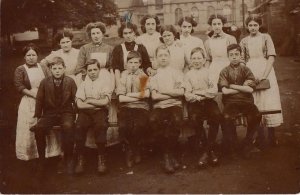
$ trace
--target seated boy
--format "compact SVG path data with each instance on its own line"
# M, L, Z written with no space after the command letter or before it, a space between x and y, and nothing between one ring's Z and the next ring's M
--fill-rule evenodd
M160 144L164 153L164 168L167 173L174 173L176 168L179 168L179 165L174 156L175 151L182 124L183 117L182 106L182 98L184 94L183 79L183 73L175 69L170 66L170 52L166 46L162 45L157 48L155 53L157 58L158 68L157 74L151 78L150 82L151 90L151 95L153 102L153 108L150 119L152 130Z
M185 98L188 103L188 108L189 118L192 125L196 132L197 141L199 141L203 138L205 150L198 162L199 167L202 168L206 167L208 163L215 165L218 163L218 158L214 152L214 148L215 142L222 116L217 103L213 99L216 95L209 92L212 87L209 81L209 73L208 69L204 67L205 61L205 54L202 48L196 46L191 52L191 70L188 71L185 76ZM208 137L206 134L203 125L204 120L208 120L209 128Z
M84 81L80 85L76 94L76 102L78 109L78 117L76 122L75 135L75 151L77 159L77 164L75 170L77 174L84 172L84 163L85 161L83 156L87 132L89 128L93 128L95 135L95 139L98 150L98 165L97 169L99 174L104 174L107 170L105 162L105 153L106 135L108 127L108 106L110 102L112 93L111 86L111 77L109 72L107 69L103 68L100 69L100 65L98 61L94 59L86 61L85 68L87 72L87 76Z
M38 120L37 124L31 130L35 132L35 135L37 146L39 156L40 166L43 169L45 165L45 158L46 136L53 127L57 125L61 125L62 129L62 142L64 154L65 161L67 164L67 172L72 175L74 167L72 159L73 159L74 135L73 137L74 131L73 131L75 116L75 95L77 88L75 83L73 79L69 77L64 75L65 69L66 68L63 59L59 57L54 57L53 62L49 64L52 76L44 79L40 84L37 95L36 102L35 116Z
M246 115L248 124L246 136L244 140L243 153L244 157L249 157L249 153L251 148L251 145L255 131L259 125L261 119L261 115L258 110L254 103L252 93L255 87L255 78L253 74L250 69L246 66L240 64L241 58L241 47L237 44L230 44L227 48L228 57L230 61L230 65L226 67L221 71L218 84L220 89L222 90L224 107L223 113L224 117L224 130L226 135L224 135L224 140L231 153L233 148L237 148L234 142L234 137L235 127L233 123L233 119L237 116L238 113L242 113Z
M140 154L140 142L145 134L145 130L148 126L148 118L149 106L148 99L150 95L150 91L148 87L148 78L146 74L139 68L141 65L141 56L139 52L135 51L130 51L127 57L127 69L122 72L119 86L117 90L117 95L119 95L119 102L120 102L118 114L118 118L120 137L125 139L126 147L126 162L128 167L132 167L133 163L133 155L135 163L139 163L141 159Z

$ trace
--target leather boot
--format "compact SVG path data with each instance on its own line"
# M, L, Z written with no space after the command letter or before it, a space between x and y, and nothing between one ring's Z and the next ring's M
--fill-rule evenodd
M208 154L205 152L201 155L201 156L198 162L198 163L199 168L203 169L201 168L206 168L208 164L209 158Z
M83 155L79 155L77 161L75 169L75 173L78 174L80 174L84 172L84 168L85 162L84 157Z
M105 159L104 155L98 155L98 165L97 169L98 173L102 175L103 174L107 172L107 168L106 166Z
M175 172L175 170L172 164L172 161L169 154L164 154L164 169L166 173L171 174Z

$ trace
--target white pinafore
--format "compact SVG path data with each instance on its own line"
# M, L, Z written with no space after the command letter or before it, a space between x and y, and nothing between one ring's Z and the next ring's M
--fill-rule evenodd
M34 133L28 130L37 123L37 118L34 117L36 100L34 98L24 95L21 100L18 111L18 118L16 132L16 144L15 142L16 150L16 157L21 160L28 160L38 158L37 148ZM44 72L38 63L37 68L28 68L27 65L22 65L24 66L31 84L31 91L37 92L41 80L45 78ZM57 156L61 154L61 149L59 141L56 134L51 130L50 133L47 137L46 157Z
M270 89L263 90L259 91L255 91L253 94L255 103L259 110L282 110L280 98L279 89L275 72L273 66L267 79L270 81ZM248 51L249 55L249 60L246 65L250 68L256 78L260 78L263 76L265 69L267 65L267 60L264 55L263 49L265 42L262 34L257 34L259 35L253 37L249 36L247 40ZM282 112L278 114L263 115L262 122L265 126L270 127L277 127L283 123L283 119Z

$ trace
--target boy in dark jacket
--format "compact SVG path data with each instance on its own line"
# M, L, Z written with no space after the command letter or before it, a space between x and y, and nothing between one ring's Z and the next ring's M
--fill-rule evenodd
M62 146L64 153L64 157L67 164L67 172L72 175L73 171L73 162L72 164L74 142L73 133L74 124L75 116L74 104L75 100L75 96L77 88L75 83L73 79L69 77L64 75L65 69L66 68L63 59L59 57L54 57L53 62L49 64L52 76L46 78L41 81L37 94L36 102L35 115L38 119L37 124L30 130L35 132L35 135L39 157L39 165L40 171L44 169L45 163L45 158L46 136L53 127L59 125L62 127Z
M224 111L223 109L224 121L225 141L230 150L237 147L233 144L234 139L234 135L235 127L233 123L233 119L238 115L236 114L242 113L246 115L248 127L246 136L244 140L243 155L248 158L254 134L261 120L261 115L258 109L255 105L252 93L255 88L255 78L253 74L250 69L246 66L240 64L241 58L241 47L237 44L230 44L227 48L228 57L230 61L230 65L226 67L221 71L218 84L220 89L222 90L223 95Z

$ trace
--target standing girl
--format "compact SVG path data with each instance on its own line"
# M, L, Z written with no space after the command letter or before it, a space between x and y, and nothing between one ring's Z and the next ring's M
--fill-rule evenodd
M217 85L219 77L219 75L222 69L230 64L227 54L227 46L234 43L237 43L235 37L232 36L223 32L222 28L223 26L226 22L226 18L220 15L216 14L213 15L211 15L208 21L208 24L211 25L213 31L213 35L210 37L208 39L205 43L205 45L207 53L207 65L205 65L209 67L209 76L215 90L217 90Z
M194 30L193 28L197 26L197 22L191 17L183 17L178 21L178 25L182 28L181 29L180 41L183 45L185 52L186 59L189 65L190 61L190 57L191 51L193 48L199 47L203 49L205 52L203 41L199 38L190 35L194 32Z
M270 88L268 89L256 91L253 94L255 103L259 110L282 110L281 105L279 90L277 80L273 66L275 59L276 54L274 45L272 39L269 34L266 34L259 32L259 29L262 24L262 19L257 16L249 16L245 22L249 30L250 34L242 40L240 44L242 48L242 54L247 66L251 69L258 82L265 79L268 79L270 83ZM262 123L267 127L269 132L268 137L271 145L278 145L277 141L275 137L275 127L280 126L283 122L283 117L281 113L276 114L262 115Z
M111 64L113 69L114 69L116 81L116 85L118 88L120 80L120 75L126 68L127 60L127 56L130 51L136 51L140 53L141 55L141 67L144 71L145 73L151 66L151 62L148 55L146 48L142 44L138 44L135 42L135 38L138 34L137 27L136 25L131 23L132 22L127 22L122 24L120 28L118 30L119 36L120 38L124 38L124 42L118 45L113 49L112 56Z
M160 22L157 16L153 15L147 15L143 17L140 23L141 25L141 29L143 33L143 34L137 37L136 42L139 43L143 44L146 48L152 64L152 68L157 69L155 61L155 51L156 49L161 43L159 39L161 36L159 32L160 30ZM152 69L150 73L147 74L152 75L152 73L153 73L157 72Z
M14 84L17 90L22 96L18 111L18 116L16 132L16 157L21 160L28 160L38 158L38 155L35 137L34 133L29 130L29 129L36 124L37 120L34 116L35 111L36 97L39 85L42 79L43 79L50 74L46 66L43 66L37 63L38 57L38 48L33 44L28 44L23 50L24 60L25 58L25 64L17 67L14 74ZM61 152L60 146L58 143L54 133L50 130L50 134L51 135L47 136L47 140L46 157L58 156Z
M176 41L177 40L179 36L177 31L175 27L172 25L166 25L161 27L160 33L162 37L160 39L163 44L167 47L170 52L170 66L174 68L183 72L186 66L186 60L183 47L180 46L180 44L177 44Z
M69 31L65 30L56 34L55 39L56 43L62 48L56 51L52 51L50 55L44 58L46 59L41 60L41 64L49 65L54 57L60 57L62 58L64 62L66 67L65 74L66 75L70 76L75 74L75 70L77 62L79 51L78 49L72 47L72 45L73 33Z

